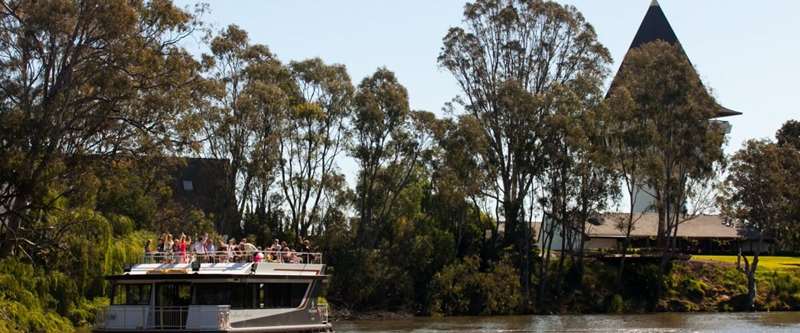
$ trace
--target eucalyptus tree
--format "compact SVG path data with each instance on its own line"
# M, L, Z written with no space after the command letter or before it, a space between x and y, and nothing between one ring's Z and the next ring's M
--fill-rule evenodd
M783 124L776 134L777 144L783 146L788 147L795 150L800 150L800 121L794 120L789 120Z
M744 147L734 155L725 184L725 194L720 201L724 214L735 221L743 229L739 230L744 236L753 241L753 245L748 249L752 252L752 262L744 256L744 272L747 277L747 309L753 309L756 296L756 273L765 238L770 237L780 238L791 229L789 226L797 223L796 207L800 192L797 185L796 177L800 164L800 152L765 140L751 140L746 142Z
M296 91L290 71L263 45L251 45L245 31L232 24L210 40L210 54L203 55L203 62L208 80L205 86L206 101L199 112L203 122L202 138L206 153L212 157L231 160L225 181L231 186L236 188L236 202L224 202L223 205L235 205L238 216L227 216L222 218L226 232L237 233L236 225L248 206L265 207L274 179L274 172L280 157L278 153L280 130L278 125L290 107Z
M180 42L200 26L194 15L178 8L168 1L23 1L0 1L0 185L0 231L2 255L34 251L40 237L49 237L48 212L53 210L55 201L79 190L84 180L90 180L93 162L105 161L122 154L129 158L181 151L189 148L196 123L191 122L190 112L197 101L193 92L199 79L199 65L188 52L179 46Z
M618 270L618 284L621 288L627 254L630 244L630 235L635 230L636 224L643 216L644 212L637 212L637 206L645 179L643 162L646 157L649 148L647 140L648 123L646 118L639 116L635 107L635 102L629 91L623 87L615 87L610 91L603 123L606 128L607 140L602 147L606 150L608 166L615 172L615 177L619 182L627 200L627 213L618 215L612 222L616 223L616 227L624 236L621 252L622 256Z
M325 65L321 59L316 58L299 62L292 62L289 67L298 90L298 98L283 118L278 146L281 157L279 172L279 183L289 209L292 229L297 236L307 236L312 226L320 227L320 222L325 218L328 209L340 202L337 197L347 185L343 174L338 171L337 160L349 143L351 132L350 126L354 88L344 65Z
M790 214L791 214L790 222L782 225L782 230L777 233L781 236L775 238L776 244L781 250L786 251L800 252L800 198L797 198L793 201L797 204L792 205ZM787 120L776 133L777 144L789 154L800 154L800 121L794 120ZM790 164L785 167L789 169L795 174L800 174L800 164ZM800 182L796 177L792 179L793 188L800 188Z
M554 111L555 97L570 92L582 99L593 90L586 87L600 87L610 61L608 50L600 44L593 28L575 8L548 1L534 0L479 0L465 5L463 27L450 28L444 40L438 62L453 74L464 95L460 101L467 114L476 121L487 147L477 155L490 176L487 180L490 184L482 194L500 204L505 225L505 244L513 244L520 254L525 254L530 237L525 237L525 204L537 181L545 172L548 160L544 145L548 140L547 120ZM526 282L528 273L523 269L522 274Z
M477 252L469 248L480 245L479 241L471 238L469 221L477 221L475 225L489 221L484 214L485 210L483 206L485 203L480 194L485 184L486 170L482 168L476 153L484 148L483 138L477 124L469 117L459 117L455 119L445 119L439 120L438 128L434 133L436 149L431 168L431 178L432 188L440 203L431 209L440 213L440 220L446 221L454 234L457 253L458 257ZM480 237L484 237L484 231L490 226L487 222L486 226L478 230ZM491 224L493 235L497 235L497 224Z
M706 194L703 190L713 181L724 161L722 148L725 138L724 132L718 123L711 121L718 113L719 107L708 93L691 65L678 45L658 41L643 45L630 51L615 81L616 89L625 89L630 94L636 116L645 123L637 125L636 140L643 140L639 144L647 148L639 166L643 172L641 188L651 191L655 201L655 207L659 215L659 244L663 251L662 274L675 248L676 235L680 224L693 216L687 210L687 203Z
M574 7L543 1L487 1L466 4L464 14L464 28L451 28L443 40L444 44L439 59L439 64L453 73L466 98L463 104L468 114L480 124L482 134L487 142L487 149L480 157L486 166L495 170L496 176L493 196L503 204L507 232L513 235L519 226L524 201L535 179L544 170L544 156L542 144L546 138L545 118L553 112L551 94L555 86L569 87L581 81L602 76L610 59L607 51L598 41L594 30Z
M421 166L432 139L431 132L425 129L433 117L430 113L410 110L407 90L398 81L393 72L381 67L374 74L363 79L357 89L355 96L355 111L353 121L354 140L351 147L351 154L359 164L356 205L359 213L359 221L356 238L359 244L369 247L374 247L380 239L382 230L387 227L387 220L402 190L407 187L417 168Z
M547 291L546 284L547 279L546 270L549 266L550 251L553 233L558 233L562 242L555 277L555 288L549 289L559 293L567 254L572 258L572 272L578 281L582 281L585 233L590 220L596 219L598 214L605 209L618 190L613 171L608 164L609 157L604 147L607 135L605 118L605 110L601 107L604 95L601 87L593 83L588 85L577 85L571 88L554 87L551 96L555 96L552 106L554 112L547 117L547 127L548 133L544 149L548 163L543 176L542 192L546 195L542 206L547 222L543 230L548 234L548 244L544 245L539 274L539 291L537 300L541 302ZM602 80L598 76L595 80Z

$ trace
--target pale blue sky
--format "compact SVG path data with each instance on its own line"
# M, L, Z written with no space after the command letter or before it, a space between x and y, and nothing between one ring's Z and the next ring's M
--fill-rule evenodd
M395 1L363 0L313 1L307 0L261 1L221 1L210 1L211 12L204 17L217 30L229 24L236 24L248 31L252 42L265 44L285 62L318 56L328 63L340 63L346 65L355 85L381 65L390 68L408 89L412 108L437 112L459 92L450 74L438 68L436 61L442 38L450 26L460 25L464 0L411 0ZM707 86L711 87L721 105L743 112L743 116L728 118L733 126L727 151L732 152L739 148L744 140L755 137L771 137L785 120L800 118L796 101L797 82L800 78L800 25L800 0L660 0L661 5L688 54ZM575 5L598 32L600 41L610 50L615 62L611 69L615 72L649 6L650 0L571 0L559 2ZM178 0L180 6L191 4L196 1Z

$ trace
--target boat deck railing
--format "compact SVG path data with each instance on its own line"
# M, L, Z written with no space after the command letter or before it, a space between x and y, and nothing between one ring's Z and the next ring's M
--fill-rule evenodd
M147 329L164 330L176 330L185 329L188 316L188 306L157 306L149 309L149 321Z
M190 306L137 306L133 307L123 306L117 307L113 306L102 309L97 313L95 327L96 329L128 331L134 329L152 331L182 331L188 329L209 330L213 331L230 329L230 306L200 306L194 309L194 317L193 322L189 324Z
M329 308L327 304L317 304L317 310L321 320L324 324L329 322Z
M189 264L197 262L202 263L242 263L257 262L295 264L322 264L322 253L314 252L272 251L216 251L200 253L186 251L182 252L148 252L142 258L141 263L148 264L158 263L163 264Z

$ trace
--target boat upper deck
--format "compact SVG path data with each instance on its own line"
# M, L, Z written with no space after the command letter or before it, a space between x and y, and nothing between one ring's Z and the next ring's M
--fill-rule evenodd
M126 267L124 274L107 277L113 280L132 279L136 280L149 279L189 279L211 277L238 276L283 278L300 277L323 277L325 266L322 262L322 253L291 252L293 253L264 251L246 255L233 255L224 251L200 254L151 252L145 255L139 263Z

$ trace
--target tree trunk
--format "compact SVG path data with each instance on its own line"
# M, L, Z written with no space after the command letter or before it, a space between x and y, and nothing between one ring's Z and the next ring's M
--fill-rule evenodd
M630 243L630 226L629 228L626 237L623 241L623 244L621 254L622 256L620 260L620 265L618 271L617 286L620 291L623 289L623 277L626 259L627 253Z
M542 253L540 254L541 258L538 276L538 289L536 297L536 303L537 311L543 307L547 283L547 272L549 268L549 260L551 252L553 240L554 232L553 228L554 224L552 217L550 217L550 224L548 225L543 221L542 225L544 236ZM547 217L546 215L545 220L546 222Z
M763 243L763 235L760 235L758 241L757 245L755 249L753 249L753 259L752 263L748 264L746 257L745 258L745 266L747 277L747 285L748 289L747 300L747 311L755 311L755 302L757 293L756 286L756 277L755 275L758 267L760 251Z
M755 273L755 269L752 270L748 272L747 277L747 285L748 289L747 302L747 311L755 311L756 288ZM755 259L754 262L755 264Z
M741 242L739 241L737 241L738 252L737 255L736 269L739 271L743 270L742 269L741 265L742 253L742 249Z

